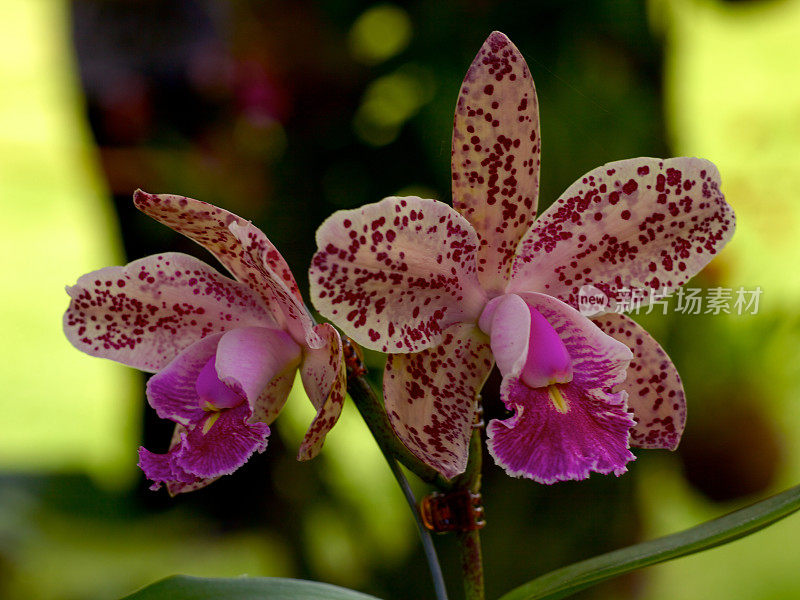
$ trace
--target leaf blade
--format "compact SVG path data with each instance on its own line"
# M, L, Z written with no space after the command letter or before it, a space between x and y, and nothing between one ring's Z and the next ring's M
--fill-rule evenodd
M499 600L557 600L608 579L642 568L719 546L756 532L800 510L800 486L796 486L776 495L734 512L683 531L607 553L557 569L528 582L503 595Z
M295 600L300 597L306 600L379 600L375 597L329 584L295 579L259 577L223 578L206 578L176 575L151 584L121 600Z

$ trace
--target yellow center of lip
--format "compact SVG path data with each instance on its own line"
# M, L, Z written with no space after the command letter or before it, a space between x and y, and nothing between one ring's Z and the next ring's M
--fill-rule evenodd
M204 424L202 432L204 436L211 428L219 417L221 412L215 411L209 417Z
M558 412L563 414L567 413L569 409L566 401L562 395L560 391L556 385L549 385L547 389L549 396L554 407Z

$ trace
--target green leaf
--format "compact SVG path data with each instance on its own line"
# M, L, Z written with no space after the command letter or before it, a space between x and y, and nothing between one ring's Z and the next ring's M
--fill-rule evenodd
M762 529L786 517L800 509L800 485L727 515L680 532L611 552L552 571L516 588L502 596L499 600L554 600L565 597L605 580L648 566L708 549L733 541Z
M328 584L301 580L278 578L204 578L184 576L172 576L144 588L124 598L123 600L298 600L378 600L377 598L351 590Z

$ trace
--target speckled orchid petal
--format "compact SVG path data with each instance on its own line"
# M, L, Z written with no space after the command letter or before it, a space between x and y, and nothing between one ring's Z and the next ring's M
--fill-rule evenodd
M346 374L342 351L342 342L335 328L327 323L316 326L316 334L326 343L319 348L306 350L301 370L301 375L304 387L317 412L305 435L298 452L298 460L308 460L315 457L319 452L327 434L337 421L341 413L346 393Z
M626 471L626 463L635 458L629 450L629 432L635 423L627 409L626 392L613 392L612 388L624 381L626 369L632 355L627 346L605 334L593 323L573 308L554 298L543 294L529 293L520 295L528 306L539 312L560 337L572 361L573 376L570 382L530 388L519 376L506 376L501 387L501 398L514 415L507 420L494 420L487 426L488 448L497 463L511 475L527 477L542 483L587 478L591 472L620 474Z
M605 333L626 344L633 352L633 358L628 368L626 381L615 388L627 391L629 408L638 424L631 430L631 445L636 447L674 450L678 446L686 420L686 407L684 389L678 372L667 354L656 341L637 323L625 315L607 314L593 320Z
M63 319L64 334L78 349L93 356L108 358L148 372L155 372L164 367L182 350L203 337L236 327L252 325L277 326L256 295L245 285L225 277L203 262L187 255L176 253L165 253L136 260L124 267L109 267L82 276L75 285L66 289L72 299Z
M414 354L394 354L388 356L383 383L386 410L395 432L413 454L447 478L451 478L463 472L467 463L469 442L479 393L494 364L487 336L472 324L457 324L448 328L440 345Z
M506 36L494 31L485 42L469 69L462 85L456 109L452 145L452 188L454 208L468 219L479 235L478 274L484 289L500 292L505 287L512 259L518 242L535 218L538 198L540 153L538 102L530 72L520 52Z
M270 397L269 393L274 390L268 385L275 377L288 371L294 371L300 363L302 350L286 332L274 329L250 327L235 329L224 334L219 342L216 354L216 369L220 380L248 401L252 411L257 404L261 406L275 403L282 407L287 397Z
M249 254L252 264L261 263L261 278L260 282L262 293L267 295L270 299L270 306L273 314L284 329L289 332L294 340L302 346L309 346L316 349L325 343L317 336L314 330L314 322L305 306L302 298L298 298L279 276L273 272L267 259L268 250L263 247L263 235L256 227L249 223L243 224L233 223L230 227L231 232L241 241L245 253Z
M719 174L713 163L697 158L636 158L607 164L590 172L571 186L534 224L520 243L512 268L512 278L507 291L535 290L555 296L576 306L579 287L589 283L602 290L613 301L621 301L630 290L646 300L650 290L668 293L697 273L730 239L734 231L734 215L719 189Z
M288 265L275 247L261 231L253 227L254 236L247 247L229 230L232 223L244 227L251 223L234 214L210 204L181 196L166 194L156 195L137 190L134 195L134 202L137 208L146 214L205 247L240 281L247 284L257 292L263 288L264 264L281 279L293 295L302 303L302 297ZM267 295L265 302L271 301Z
M361 346L388 353L416 352L439 343L446 328L454 323L477 319L486 300L476 275L477 234L466 219L444 203L413 197L391 197L355 210L339 211L325 221L317 232L318 251L313 258L310 273L311 294L315 307Z

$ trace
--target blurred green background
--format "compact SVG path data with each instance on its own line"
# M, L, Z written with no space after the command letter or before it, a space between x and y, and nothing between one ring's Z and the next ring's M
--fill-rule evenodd
M172 428L145 409L144 378L132 370L82 355L64 341L59 324L68 299L62 290L84 272L170 249L209 257L171 231L132 210L133 189L184 194L217 204L255 221L282 250L304 290L315 228L331 212L398 194L417 194L449 201L449 149L453 110L462 76L486 36L495 28L508 34L525 56L535 79L541 105L543 146L541 206L546 207L576 178L604 162L636 156L698 155L715 161L739 221L734 241L690 286L763 289L757 314L644 315L640 318L671 354L686 383L690 419L678 453L643 451L624 478L602 477L547 487L506 477L489 459L486 463L484 552L490 598L556 566L695 524L800 481L800 370L798 364L800 277L800 205L792 188L800 168L800 1L633 0L507 2L456 0L379 3L338 0L283 2L3 0L0 4L0 195L3 213L0 372L0 598L12 600L87 600L116 598L167 574L291 576L328 581L392 599L433 597L408 512L368 434L349 406L317 460L298 464L293 457L312 410L299 391L278 420L268 451L234 474L203 490L174 499L149 491L135 466L137 445L164 451ZM726 547L638 573L582 593L580 598L661 600L713 598L762 600L800 597L800 518L794 518ZM458 572L452 538L436 537L447 572ZM496 376L485 393L488 414L497 414ZM377 378L380 357L367 356Z

